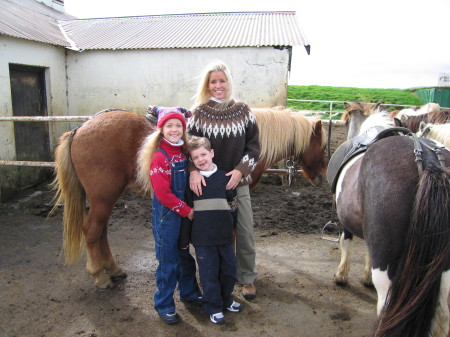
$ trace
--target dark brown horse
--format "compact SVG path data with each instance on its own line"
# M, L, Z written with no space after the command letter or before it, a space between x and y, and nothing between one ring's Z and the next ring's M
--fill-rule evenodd
M64 201L64 241L63 246L66 263L73 263L79 260L80 254L85 244L87 252L87 269L94 278L96 287L107 288L113 286L113 280L127 276L117 265L111 253L107 236L108 222L114 205L127 187L149 195L148 172L148 162L145 157L145 140L155 129L155 125L147 120L144 116L125 111L117 110L100 113L89 120L76 130L63 134L55 153L55 163L56 177L54 183L57 190L58 203ZM312 122L299 115L292 120L290 112L278 110L276 111L254 111L261 131L260 139L262 151L258 165L252 175L252 188L256 185L265 169L282 159L291 156L303 164L303 172L312 182L320 182L326 170L326 162L324 158L324 136L320 122ZM89 200L89 210L86 214L86 200ZM294 120L302 120L298 124Z
M347 283L349 267L349 243L353 234L366 240L369 253L371 270L366 270L372 277L378 296L377 312L379 316L375 333L376 337L399 336L432 336L447 337L449 329L449 313L447 301L450 287L450 151L443 147L439 149L444 168L435 153L437 145L426 138L420 152L413 137L394 135L375 142L365 152L358 154L345 164L338 177L336 187L336 203L338 218L345 230L341 239L342 257L336 276L336 282ZM377 128L393 127L392 121L382 112L371 111L360 104L347 105L350 130L360 137L368 134ZM423 162L423 173L419 169L418 162Z

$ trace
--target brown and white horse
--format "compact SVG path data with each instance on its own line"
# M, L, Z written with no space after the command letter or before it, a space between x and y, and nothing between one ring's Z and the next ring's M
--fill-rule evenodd
M367 242L370 259L370 270L366 270L366 279L370 279L370 271L378 296L377 312L379 316L375 333L376 337L398 336L433 337L447 337L449 329L449 311L447 303L450 285L450 150L439 147L441 158L433 153L438 146L430 140L424 138L421 152L416 148L414 138L398 135L384 138L372 144L366 151L353 157L341 170L336 185L336 207L339 220L344 229L341 241L342 255L335 282L346 283L349 269L349 242L354 234ZM346 104L350 139L355 135L372 132L374 127L393 127L392 120L388 120L387 116L369 106L358 103ZM419 171L417 162L423 161L423 172ZM422 156L418 161L417 152ZM446 162L443 168L440 161Z
M57 193L57 204L64 201L64 212L63 217L64 229L63 248L67 264L79 261L80 254L85 246L87 251L87 270L95 278L95 285L102 289L112 287L114 280L126 277L125 273L116 263L111 252L107 236L108 222L114 205L127 187L148 195L150 191L148 172L149 164L146 158L145 140L155 129L155 125L147 120L144 116L121 110L114 110L98 114L90 119L77 129L63 134L55 153L55 166L56 176L54 182ZM266 168L287 157L292 156L303 165L303 174L314 183L321 181L327 166L324 154L325 137L320 121L313 122L300 115L295 116L288 111L280 110L262 109L266 111L254 111L260 129L261 157L256 168L252 174L252 187L256 186ZM89 200L89 211L86 212L86 200Z

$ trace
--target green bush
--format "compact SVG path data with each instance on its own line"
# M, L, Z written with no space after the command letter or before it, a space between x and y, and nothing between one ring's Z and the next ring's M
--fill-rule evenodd
M378 102L388 104L410 105L417 106L423 105L420 99L413 93L407 90L397 89L376 89L364 88L342 87L318 86L314 85L308 86L288 85L288 99L320 100L350 102L350 101L369 102ZM287 100L287 106L293 110L311 110L330 111L330 103L306 102L298 102ZM333 103L333 111L340 112L344 110L344 103ZM385 109L393 110L404 108L400 106L390 106ZM330 117L326 113L326 118Z

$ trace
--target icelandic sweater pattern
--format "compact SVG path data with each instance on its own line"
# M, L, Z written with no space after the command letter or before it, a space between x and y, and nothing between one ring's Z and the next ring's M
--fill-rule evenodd
M210 100L207 104L201 105L194 110L193 115L189 120L188 125L188 131L190 135L208 137L215 152L214 162L222 171L229 172L235 169L239 170L243 175L240 185L250 184L250 175L257 163L260 154L259 135L259 130L254 116L247 104L231 100L229 104L226 108L219 108L216 102Z

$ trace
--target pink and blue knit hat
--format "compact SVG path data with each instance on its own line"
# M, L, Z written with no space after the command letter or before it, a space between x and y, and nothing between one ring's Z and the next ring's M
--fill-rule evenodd
M149 110L154 113L157 114L158 118L157 127L162 128L165 122L170 119L174 118L179 119L182 123L185 130L186 128L186 119L192 116L192 113L184 108L180 107L169 107L153 106L149 106Z

